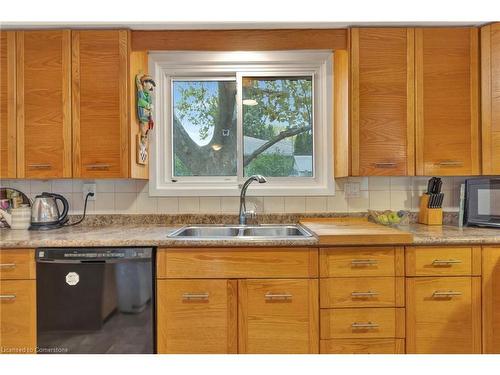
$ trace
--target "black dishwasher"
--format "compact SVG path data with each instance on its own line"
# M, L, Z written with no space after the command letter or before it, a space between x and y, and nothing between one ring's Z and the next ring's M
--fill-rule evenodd
M154 248L136 247L138 248L40 248L36 250L37 290L37 349L40 354L49 353L60 354L66 353L111 354L155 353L155 326L154 255Z

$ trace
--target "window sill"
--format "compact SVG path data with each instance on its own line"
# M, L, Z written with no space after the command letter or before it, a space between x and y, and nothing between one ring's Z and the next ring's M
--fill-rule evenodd
M212 186L212 187L196 185L188 185L172 184L172 186L164 187L166 186L158 187L154 186L154 184L150 184L149 191L149 195L153 197L190 197L188 196L198 197L202 196L207 197L228 197L240 195L240 187L237 185L223 186ZM295 186L297 187L289 186L285 187L280 184L265 184L265 187L257 184L252 184L247 191L247 196L331 196L335 195L335 185L333 182L325 186L321 185Z

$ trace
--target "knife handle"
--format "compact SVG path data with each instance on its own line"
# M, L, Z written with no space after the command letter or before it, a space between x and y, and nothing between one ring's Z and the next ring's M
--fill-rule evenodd
M442 181L439 177L436 181L435 186L435 193L437 194L441 193L442 183Z

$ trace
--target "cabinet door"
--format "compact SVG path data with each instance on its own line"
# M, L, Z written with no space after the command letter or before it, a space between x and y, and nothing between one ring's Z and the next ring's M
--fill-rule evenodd
M478 81L479 77L478 58L478 30L474 28L423 28L415 30L416 92L416 175L475 175L480 173L479 156L479 90Z
M406 321L407 352L419 354L461 354L481 353L481 277L418 277L407 279L406 294L407 298L406 309L407 314Z
M36 269L34 249L10 249L9 251L0 251L0 280L29 279L36 279Z
M320 345L320 350L321 354L405 354L405 339L397 339L385 338L383 339L343 339L321 340Z
M238 315L239 323L238 327L239 333L238 340L240 353L267 353L271 354L298 353L318 353L319 349L318 304L318 281L305 279L269 280L255 280L240 280L238 286Z
M36 280L2 280L0 283L0 353L12 353L10 354L23 353L34 354L36 346Z
M481 29L481 66L482 88L482 95L481 99L482 107L482 170L484 175L496 175L500 174L500 23L496 23L491 25L486 26Z
M483 296L482 300L483 322L483 352L490 354L500 354L500 247L483 247L483 263L482 267L483 277Z
M16 123L15 70L16 66L15 45L15 32L4 31L0 31L0 178L16 178Z
M17 140L17 178L59 178L72 176L71 157L71 92L70 87L71 71L70 67L71 59L71 39L69 30L50 30L46 31L22 31L17 33Z
M236 298L237 288L236 281L222 280L157 280L157 300L158 312L157 317L158 353L191 353L195 354L210 353L237 353L237 315L237 302Z
M72 31L72 109L74 154L73 165L75 177L102 178L128 178L128 163L129 157L128 150L128 119L127 92L128 70L128 32L121 30L101 30L97 31Z
M377 175L414 175L414 30L403 28L356 28L351 30L352 115L352 174L364 176Z

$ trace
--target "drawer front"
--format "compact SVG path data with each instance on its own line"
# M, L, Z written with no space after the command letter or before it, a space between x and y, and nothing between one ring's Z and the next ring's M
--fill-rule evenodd
M207 248L201 249L188 248L184 249L162 249L158 252L157 267L157 278L299 278L318 277L318 250L309 248L244 248L240 249L222 248Z
M157 316L158 334L158 353L197 354L204 354L209 353L216 354L237 353L237 329L236 325L237 305L236 295L237 291L237 282L225 280L201 280L158 280L157 287L157 299L158 312Z
M321 332L321 339L332 339L339 338L343 339L362 338L404 338L405 334L404 321L404 308L359 308L357 309L324 309L320 310Z
M396 270L396 256L394 247L352 247L348 248L324 248L320 249L320 277L347 277L370 276L394 276L400 273L398 268L398 273Z
M33 249L19 249L5 250L6 249L0 251L0 279L4 280L25 279L36 279L35 255Z
M318 353L319 349L318 306L318 280L293 279L277 280L266 279L268 280L242 280L238 281L239 352L247 354L297 354Z
M406 247L405 255L406 257L406 276L465 276L477 274L480 275L481 252L480 246L476 248L470 247L413 247Z
M0 285L0 353L11 354L23 353L34 354L36 346L36 280L3 280Z
M406 279L407 307L407 349L408 353L429 354L481 353L481 277L418 277Z
M320 340L320 353L323 354L405 354L405 339L388 339L342 339Z
M389 307L404 306L404 277L359 277L357 278L334 278L320 279L320 308L342 308L365 307Z

